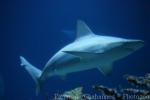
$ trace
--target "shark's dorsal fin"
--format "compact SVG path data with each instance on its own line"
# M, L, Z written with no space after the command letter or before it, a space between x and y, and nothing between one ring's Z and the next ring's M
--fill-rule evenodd
M94 34L93 33L89 27L85 24L86 23L80 20L78 20L77 23L77 39L84 36L90 35Z

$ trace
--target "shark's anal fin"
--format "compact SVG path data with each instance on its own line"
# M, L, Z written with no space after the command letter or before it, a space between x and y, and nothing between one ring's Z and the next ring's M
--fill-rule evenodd
M102 64L98 67L99 71L103 73L104 75L108 76L112 74L112 70L113 68L112 63L111 63L107 62L109 63Z

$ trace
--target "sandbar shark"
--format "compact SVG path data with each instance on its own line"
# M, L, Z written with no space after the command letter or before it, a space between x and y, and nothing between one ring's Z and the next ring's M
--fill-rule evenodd
M78 19L77 24L77 30L76 32L77 36L75 40L61 49L55 54L50 59L46 64L43 70L41 70L31 64L22 56L20 56L21 64L29 73L32 77L36 83L37 87L36 92L38 94L42 85L48 78L53 76L58 75L63 77L70 73L88 70L91 69L96 68L102 73L105 75L110 75L112 72L113 66L112 68L113 62L114 62L127 56L142 47L143 47L144 43L142 40L132 39L126 39L117 37L109 36L95 35L91 30L86 24L86 23Z

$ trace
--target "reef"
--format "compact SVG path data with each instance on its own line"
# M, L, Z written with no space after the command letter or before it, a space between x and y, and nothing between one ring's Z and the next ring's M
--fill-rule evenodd
M120 93L118 93L116 89L112 89L104 86L102 85L96 85L92 87L94 88L93 89L98 92L103 94L104 95L111 96L116 100L123 100L122 94L121 96Z
M145 76L141 76L127 75L122 76L127 80L128 84L131 84L132 87L124 88L123 87L115 89L114 88L110 88L106 86L100 85L93 85L92 88L96 93L96 95L104 95L110 97L112 98L110 99L117 100L128 100L126 99L131 100L150 100L150 74L146 74ZM68 91L67 91L62 94L61 98L53 99L54 100L98 100L100 99L95 99L88 97L90 96L85 96L83 93L83 87L78 87L72 90Z
M128 82L128 83L140 88L150 88L150 74L147 74L143 77L139 76L141 77L130 75L124 75L124 76Z
M83 91L83 87L78 87L74 89L69 91L64 92L60 97L53 99L54 100L90 100L88 97L84 96Z
M124 75L124 77L128 82L130 84L133 86L135 86L135 88L121 88L118 90L106 87L102 85L97 85L93 86L93 89L97 92L102 93L104 95L111 96L113 99L118 100L124 100L128 99L133 100L150 100L150 74L146 74L144 77L138 76L128 75Z

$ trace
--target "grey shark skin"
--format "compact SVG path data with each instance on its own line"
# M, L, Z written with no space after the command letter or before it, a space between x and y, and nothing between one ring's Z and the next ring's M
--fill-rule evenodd
M112 68L113 62L125 57L142 47L143 47L144 44L142 40L126 39L116 37L108 36L103 36L94 34L90 29L84 22L79 20L78 22L77 20L77 37L75 41L69 44L57 52L46 64L43 70L42 71L30 64L24 57L20 56L21 62L21 66L24 66L25 68L29 73L35 81L37 85L37 92L36 90L37 94L40 90L41 85L50 77L55 75L64 76L65 76L70 73L82 71L91 69L96 68L101 71L104 75L110 75L112 72Z

